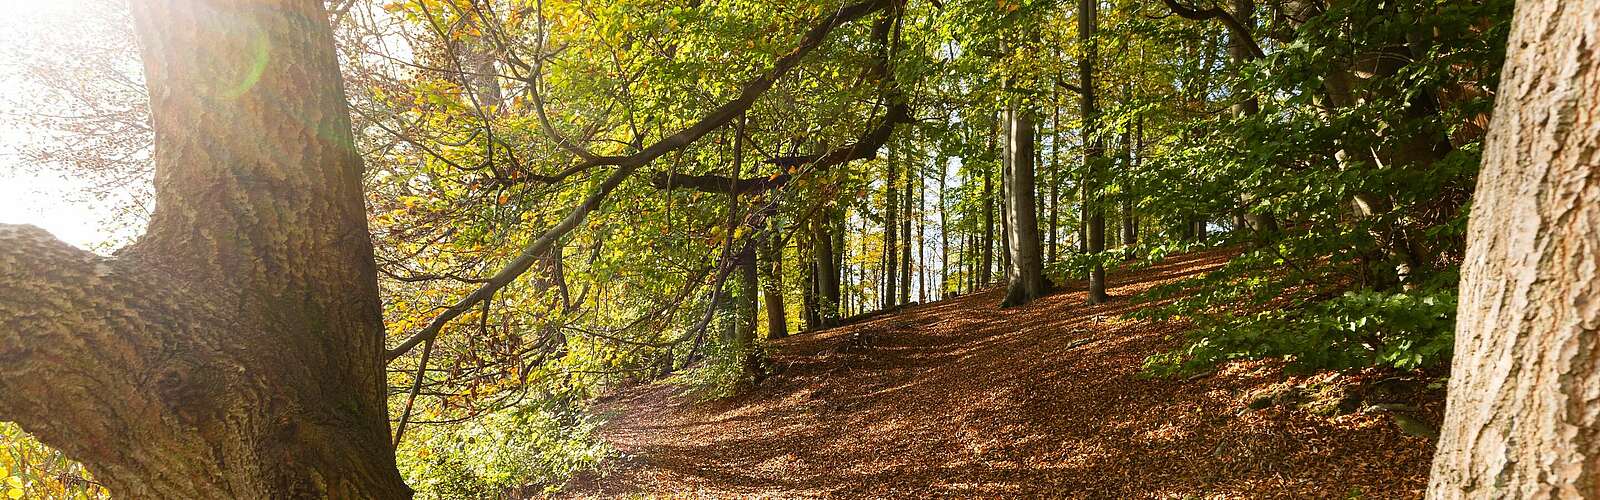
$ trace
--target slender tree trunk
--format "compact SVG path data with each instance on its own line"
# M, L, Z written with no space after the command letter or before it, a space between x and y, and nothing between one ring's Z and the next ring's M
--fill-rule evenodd
M1060 119L1061 105L1061 93L1058 86L1054 86L1053 97L1051 104L1052 113L1051 122L1051 164L1047 179L1049 191L1048 248L1045 258L1047 262L1055 262L1059 258L1058 245L1061 170L1061 123ZM1059 46L1052 49L1055 56L1059 61Z
M885 189L883 254L882 259L884 264L883 269L882 308L886 310L895 307L898 294L897 282L899 249L897 240L898 222L898 213L900 209L897 163L898 146L894 141L889 141L888 159L885 163L887 170Z
M981 258L975 278L976 280L971 290L976 290L977 286L986 285L990 282L990 271L993 261L994 233L994 202L990 170L986 162L980 171L983 177L982 182L983 215L984 232L982 240ZM990 131L988 150L992 158L995 147L995 132L992 127Z
M904 152L902 154L905 165L905 174L903 194L901 198L901 213L899 218L901 222L900 234L902 238L900 265L900 277L898 281L900 285L898 305L910 302L912 260L911 256L913 245L911 227L911 201L914 191L915 167L915 157Z
M839 265L842 257L835 255L834 235L831 229L834 219L829 208L823 208L820 215L813 220L813 261L819 268L817 273L819 310L818 317L819 326L826 328L836 326L840 309L843 305L841 298L840 276L842 271ZM843 253L842 246L839 253Z
M133 1L155 132L155 209L145 236L110 260L73 248L32 226L0 226L0 420L11 421L85 464L98 480L120 498L410 498L397 470L389 434L381 309L361 187L362 164L356 152L331 35L321 1L258 3L220 0Z
M945 298L949 292L949 277L951 270L949 263L950 254L949 247L949 233L948 216L946 206L946 192L947 184L946 177L949 159L941 156L937 167L939 179L939 186L936 199L938 204L939 217L940 257L939 262L940 274L938 282L939 288L936 298L941 299Z
M1002 152L1000 165L1000 178L997 201L1000 218L999 263L1003 281L1009 283L1012 273L1010 262L1011 254L1010 235L1010 221L1006 214L1008 184L1010 184L1008 166L1012 160L1011 141L1010 121L1004 117L1003 110L997 119L1001 124Z
M850 239L846 239L846 234L850 234L850 213L842 207L835 207L830 219L829 234L835 239L832 248L838 248L838 252L831 253L834 257L834 279L827 281L827 298L832 298L836 304L841 302L837 300L846 290L839 290L845 280L845 265L848 261ZM830 314L834 314L828 325L838 325L838 309L829 309ZM862 220L861 231L866 232L866 220ZM858 278L862 276L858 271L856 285L862 285ZM855 295L864 300L864 295L859 292ZM866 247L862 247L861 253L866 253Z
M1444 423L1435 458L1428 497L1438 499L1493 498L1600 498L1600 410L1595 394L1600 385L1600 367L1595 361L1600 345L1600 162L1600 61L1594 45L1600 38L1600 0L1530 0L1517 3L1505 66L1469 222L1467 252L1463 262L1454 359Z
M805 330L815 330L820 326L819 319L820 314L818 300L820 285L819 281L820 275L818 262L814 252L807 248L816 246L811 242L813 235L807 238L804 245L800 244L797 237L796 252L799 256L802 267L805 271L806 284L802 290L802 296L801 318Z
M783 262L782 227L774 216L771 220L767 237L767 255L764 262L764 282L763 291L769 339L779 339L788 336L788 327L782 286Z
M917 178L918 193L917 200L917 258L919 302L924 303L929 301L928 286L928 272L931 267L927 262L926 241L926 223L927 219L925 202L926 194L926 172L921 172ZM925 169L925 166L919 166L919 169Z
M1133 211L1131 195L1125 191L1121 194L1119 202L1121 212L1119 217L1120 231L1119 244L1124 247L1130 247L1135 245L1137 239L1135 222L1136 216ZM1134 172L1134 132L1130 130L1122 134L1123 141L1121 161L1122 165L1120 174L1125 178L1131 177Z
M1104 153L1098 129L1098 111L1096 107L1094 83L1094 62L1097 57L1098 45L1094 38L1096 34L1098 0L1079 0L1079 31L1081 40L1085 45L1085 54L1080 60L1080 83L1082 94L1082 112L1084 124L1086 174L1083 191L1085 195L1084 205L1087 212L1087 252L1097 255L1105 251L1105 223L1100 190L1100 167ZM1087 300L1088 304L1099 304L1107 301L1105 269L1101 263L1095 263L1089 273Z

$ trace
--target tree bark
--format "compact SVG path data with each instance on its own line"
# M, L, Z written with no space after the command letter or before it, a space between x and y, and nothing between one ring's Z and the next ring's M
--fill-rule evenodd
M1012 134L1011 128L1012 124L1006 113L1007 109L1001 109L997 114L996 119L1000 126L1001 157L1000 162L1000 177L998 185L997 201L999 214L999 242L998 265L1001 272L1001 280L1009 284L1012 274L1011 262L1010 223L1007 211L1008 198L1007 193L1010 172L1009 167L1013 155L1011 138Z
M1600 376L1600 198L1600 53L1600 0L1531 0L1517 3L1505 66L1470 220L1446 416L1432 470L1429 498L1600 498L1600 406L1595 403Z
M982 179L983 217L984 233L982 239L981 259L978 265L978 269L975 279L973 290L990 282L990 272L993 261L994 233L994 201L991 179L992 174L986 162L981 170ZM993 155L996 141L994 128L990 129L988 151Z
M1005 307L1023 305L1043 296L1046 288L1042 272L1041 247L1038 235L1037 204L1035 199L1034 132L1033 121L1029 111L1014 102L1006 111L1009 133L1007 138L1009 155L1005 167L1006 176L1011 188L1006 199L1006 217L1010 222L1010 280L1006 296L1001 305Z
M770 223L767 237L766 254L762 268L764 269L763 292L769 339L780 339L789 335L783 293L782 279L783 275L783 248L782 227L774 217Z
M1049 205L1047 241L1048 249L1044 258L1050 262L1054 262L1060 257L1058 252L1061 164L1061 147L1060 95L1059 86L1055 86L1055 90L1052 94L1053 98L1051 104L1052 111L1051 124L1051 165L1047 178L1049 189ZM1059 46L1052 51L1059 60Z
M896 162L898 158L896 145L891 141L889 145L888 159L885 163L887 170L885 189L883 248L883 269L882 308L886 310L895 307L898 290L896 280L898 273L897 261L899 255L897 237L898 224L896 215L900 208Z
M387 420L381 309L361 190L362 165L355 150L331 33L321 1L261 3L223 0L142 0L131 5L143 54L156 140L156 208L145 236L114 258L102 258L68 246L29 226L0 226L0 420L11 420L85 464L114 494L126 498L406 498L411 494L396 469Z
M919 302L925 303L929 301L927 273L930 267L927 262L926 240L925 236L927 219L925 202L926 194L926 186L925 171L917 176L917 256ZM926 166L919 167L919 171Z
M901 254L899 271L900 275L899 280L900 286L898 304L905 304L910 302L910 292L912 287L911 272L913 265L911 256L914 243L911 225L912 212L911 207L911 201L914 194L914 157L905 159L905 175L903 192L901 198L900 216ZM901 156L908 156L904 150Z
M1097 57L1097 43L1094 39L1097 27L1097 14L1098 0L1080 0L1078 17L1080 41L1085 44L1085 52L1079 64L1083 123L1083 136L1085 140L1084 160L1086 167L1083 192L1086 215L1086 252L1097 255L1104 252L1106 231L1099 182L1104 145L1098 130L1098 112L1095 101L1094 78L1094 62ZM1087 303L1096 304L1107 302L1105 267L1097 261L1089 271Z
M840 309L842 305L840 293L841 259L835 253L832 209L824 208L813 221L813 248L814 261L817 266L819 315L818 320L821 327L828 328L837 325Z
M1255 21L1255 7L1254 0L1231 0L1232 16L1241 29L1230 31L1228 49L1230 58L1235 65L1243 65L1255 60L1260 49L1252 37ZM1255 194L1246 189L1240 191L1240 197L1243 222L1259 240L1272 239L1279 231L1277 221L1271 210L1252 210L1251 206L1257 201ZM1250 116L1259 113L1259 103L1257 98L1242 86L1234 89L1236 101L1233 108L1235 115L1241 117Z
M949 235L950 229L945 199L945 193L947 185L946 177L949 160L941 155L937 165L939 184L936 200L938 204L939 216L939 224L938 228L940 240L939 250L940 254L939 259L940 272L938 283L940 288L935 296L936 299L944 299L949 293L949 275L951 270L949 264L950 253L949 248Z

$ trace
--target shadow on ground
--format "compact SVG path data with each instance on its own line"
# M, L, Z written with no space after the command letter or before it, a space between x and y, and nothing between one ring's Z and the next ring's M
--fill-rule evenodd
M581 477L568 485L566 496L590 497L642 495L680 497L863 497L1276 498L1415 498L1425 486L1432 441L1403 434L1380 416L1360 414L1326 418L1287 408L1245 409L1246 393L1287 378L1265 363L1242 363L1193 379L1146 379L1137 375L1146 356L1175 347L1183 325L1123 320L1120 315L1141 306L1126 299L1151 287L1219 267L1230 253L1217 251L1179 256L1141 271L1113 274L1113 303L1085 307L1081 282L1021 308L999 310L1000 290L917 306L846 327L793 337L777 343L775 361L784 371L752 392L727 400L694 404L666 385L643 386L601 401L600 410L614 415L603 434L622 454L603 474ZM870 348L840 353L838 348L846 335L866 334Z

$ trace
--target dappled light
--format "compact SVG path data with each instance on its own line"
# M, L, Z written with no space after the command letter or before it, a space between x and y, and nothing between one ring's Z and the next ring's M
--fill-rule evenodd
M1600 334L1600 0L777 0L0 0L0 298L0 499L376 498L380 499L675 498L1598 498Z

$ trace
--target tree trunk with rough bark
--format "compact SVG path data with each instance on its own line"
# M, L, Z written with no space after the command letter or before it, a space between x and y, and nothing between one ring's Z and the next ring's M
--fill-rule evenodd
M1600 51L1600 0L1528 0L1517 4L1505 67L1474 200L1463 267L1454 359L1445 420L1433 465L1429 498L1600 498L1600 365L1595 361L1600 355Z
M409 498L411 493L396 470L387 417L381 308L362 194L362 166L354 145L331 33L320 1L141 0L132 5L143 56L156 140L156 207L145 235L112 259L75 249L30 226L0 226L0 420L10 420L79 460L119 498Z

